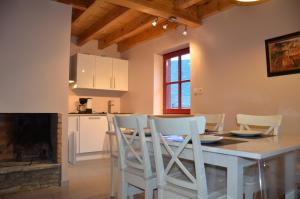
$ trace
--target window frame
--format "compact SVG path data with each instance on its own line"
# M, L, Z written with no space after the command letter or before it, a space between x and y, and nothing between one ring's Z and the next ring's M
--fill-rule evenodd
M181 56L190 53L190 49L189 48L186 48L179 50L163 55L163 113L166 114L190 114L190 108L182 108L182 98L181 94L182 92L181 88L183 83L190 82L191 82L191 78L190 76L189 80L181 80L181 75L182 77L181 70ZM166 82L167 64L167 60L172 58L174 57L178 57L178 81L170 82ZM167 86L173 84L178 84L178 106L180 106L176 109L173 109L167 108L167 100L169 100L167 97Z

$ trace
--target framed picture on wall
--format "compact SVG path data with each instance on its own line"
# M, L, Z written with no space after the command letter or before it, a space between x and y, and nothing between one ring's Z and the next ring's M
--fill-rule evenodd
M300 31L294 33L270 39L265 40L266 53L267 63L267 71L268 77L274 76L285 75L291 74L300 73Z

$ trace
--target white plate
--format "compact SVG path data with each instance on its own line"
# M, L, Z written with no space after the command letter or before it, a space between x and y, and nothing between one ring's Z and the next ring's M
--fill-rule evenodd
M223 138L222 136L206 135L200 135L200 137L201 143L205 144L214 143L219 141L223 139Z
M234 135L246 137L253 136L257 136L263 133L262 131L252 130L233 130L229 132L233 134L234 134Z
M205 144L214 143L219 141L223 139L224 138L220 136L208 135L200 135L200 139L201 143ZM184 137L180 136L172 135L170 136L163 136L167 139L166 140L178 142L182 142L184 141Z

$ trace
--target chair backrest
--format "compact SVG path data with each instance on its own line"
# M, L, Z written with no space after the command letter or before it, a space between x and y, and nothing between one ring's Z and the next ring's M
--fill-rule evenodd
M120 168L124 170L125 169L131 167L140 170L144 172L144 177L147 178L153 176L150 159L144 130L147 126L148 121L147 115L135 115L125 116L115 115L114 119L114 126L118 144L119 154ZM121 131L121 129L126 129L131 131Z
M282 118L282 116L280 115L275 115L261 116L253 115L237 114L237 122L240 126L241 131L242 130L246 129L249 130L251 129L250 126L265 127L267 127L267 130L263 133L268 134L279 135L279 128L281 124Z
M117 158L118 156L118 149L117 142L115 134L113 121L114 115L115 114L111 114L107 113L107 121L108 127L107 134L109 141L109 146L111 158Z
M194 116L196 117L172 118L154 118L150 120L150 124L152 136L154 153L155 158L158 186L163 187L168 183L170 183L178 186L197 191L197 198L207 198L207 184L202 151L199 134L205 133L205 118L202 116ZM192 142L192 146L195 171L195 176L189 170L182 162L179 157L188 144L191 139ZM174 166L177 166L187 179L174 176L171 171ZM171 135L182 136L183 140L182 142L170 142L167 137ZM170 160L166 160L163 155L163 152L167 152L170 156ZM174 144L176 145L174 150Z
M113 117L115 116L113 114L107 113L107 118L108 130L109 132L113 132L114 130Z
M219 114L194 114L197 116L204 116L206 120L206 128L210 129L208 130L216 131L220 132L223 131L224 127L224 124L225 114L223 113ZM208 127L213 126L210 128Z

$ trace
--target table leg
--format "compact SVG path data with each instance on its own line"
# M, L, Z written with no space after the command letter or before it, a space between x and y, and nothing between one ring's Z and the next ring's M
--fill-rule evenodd
M234 157L230 162L231 165L227 167L227 199L232 199L243 198L243 189L244 185L243 176L243 168L239 163L239 159L238 157Z
M260 195L262 199L267 199L266 188L265 178L264 165L264 160L258 160L258 164L259 178L259 179Z
M285 181L285 198L288 199L295 199L296 197L295 181L296 167L296 153L294 152L290 153L289 153L284 156Z

